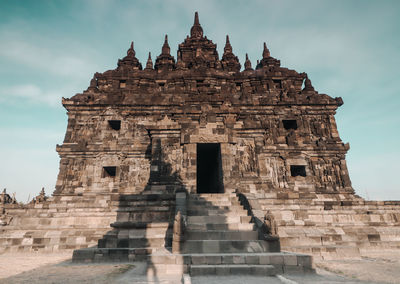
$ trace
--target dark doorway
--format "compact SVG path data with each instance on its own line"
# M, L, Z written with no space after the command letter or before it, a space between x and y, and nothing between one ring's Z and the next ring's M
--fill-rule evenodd
M223 182L222 165L221 156L220 143L202 143L197 145L197 193L224 193Z

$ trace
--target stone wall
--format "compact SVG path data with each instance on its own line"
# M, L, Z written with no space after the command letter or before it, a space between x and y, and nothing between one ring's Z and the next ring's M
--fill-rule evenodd
M348 148L339 139L335 141L324 136L325 143L316 140L312 131L302 126L320 118L320 115L303 117L298 123L298 128L289 130L284 128L282 121L291 116L296 108L282 109L284 113L279 118L272 114L239 116L241 113L258 112L268 113L273 110L255 108L244 110L239 106L224 110L220 109L214 115L190 113L183 114L180 108L172 108L161 114L145 115L146 110L137 111L107 107L107 110L94 110L88 113L81 114L79 108L71 110L67 133L64 143L57 148L61 158L56 194L76 194L86 192L139 192L144 189L150 177L150 168L155 158L169 165L170 169L190 190L195 191L196 167L196 144L201 143L217 143L221 145L224 181L228 187L234 184L239 187L242 181L251 181L275 187L296 190L296 182L309 186L312 191L352 192L351 184L345 160L345 153ZM305 176L292 177L291 166L305 166ZM162 153L160 157L151 157L154 142L161 143ZM105 176L103 167L116 166L116 177ZM118 120L121 126L119 130L112 129L108 122ZM217 107L203 103L201 109L206 105L217 111Z
M84 248L97 245L97 241L110 229L110 223L114 222L116 218L116 212L118 205L118 196L106 195L69 196L65 195L53 197L41 203L24 205L12 204L7 205L5 215L9 222L5 225L0 227L0 253L5 252L51 251L64 250L71 250L79 248Z
M290 193L277 191L268 193L260 193L254 196L260 205L263 212L270 211L276 219L282 250L309 254L313 255L315 260L326 259L336 259L360 257L363 252L373 250L395 250L400 249L400 201L367 201L357 196L350 194L311 194L307 192Z

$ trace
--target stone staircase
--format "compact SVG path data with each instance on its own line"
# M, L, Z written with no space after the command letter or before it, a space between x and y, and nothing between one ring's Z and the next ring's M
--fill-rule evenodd
M186 227L183 234L184 238L179 251L172 252L171 245L175 207L179 201L172 195L139 195L120 198L117 217L117 221L110 225L114 228L100 239L97 248L75 250L73 256L73 262L93 262L116 261L122 262L147 261L147 275L172 275L188 273L192 275L221 275L232 274L273 275L292 272L301 273L312 271L312 259L308 255L280 252L279 240L275 239L268 241L259 239L259 233L247 212L241 205L237 196L231 192L224 194L189 194L184 203L186 207Z
M259 239L259 232L248 213L239 202L238 197L233 192L223 194L191 194L188 199L187 224L182 254L190 258L190 265L189 270L191 275L199 275L214 274L218 275L231 274L272 275L286 272L311 270L311 258L307 256L284 253L280 253L279 240L268 241Z
M172 194L157 194L149 192L145 192L145 194L127 195L121 195L119 198L119 203L117 211L116 221L110 224L113 229L107 232L98 242L97 248L92 248L79 250L75 250L73 256L73 261L80 262L83 260L88 262L119 261L140 261L147 260L149 255L156 254L170 254L172 242L172 231L175 203L175 196Z

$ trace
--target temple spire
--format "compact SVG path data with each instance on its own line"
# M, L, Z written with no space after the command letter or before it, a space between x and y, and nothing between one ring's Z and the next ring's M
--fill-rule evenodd
M154 65L154 69L157 70L171 70L175 69L175 59L171 56L170 51L170 47L168 43L168 37L166 34L165 37L164 43L162 47L162 51L160 55L157 57Z
M256 69L264 68L268 68L279 67L280 65L280 61L272 57L271 56L270 51L267 46L265 42L263 44L263 48L262 57L261 61L257 64Z
M313 88L310 78L309 80L307 73L305 79L304 85L305 83L303 91L309 92L313 92L315 91L314 86Z
M90 87L93 88L97 88L97 80L95 76L94 75L90 82Z
M248 55L246 52L246 58L244 66L245 66L245 70L252 70L251 62L248 57Z
M127 54L123 59L119 60L118 61L118 67L127 66L133 67L133 69L137 69L142 70L142 66L141 64L135 56L136 53L134 49L134 45L133 41L132 41L128 50L127 49Z
M226 43L224 49L224 53L222 57L221 64L223 69L228 71L231 72L236 72L240 71L240 65L238 57L233 54L232 47L230 43L229 37L227 34L226 39Z
M231 53L232 53L232 47L230 43L229 36L228 34L226 37L226 43L224 49L224 54Z
M162 49L162 54L167 55L171 54L170 53L170 47L168 43L168 35L165 35L165 39Z
M194 22L194 23L191 29L191 38L195 38L198 39L203 37L203 30L199 22L199 18L197 10L195 13Z
M127 51L127 55L131 55L135 56L135 53L136 55L134 48L134 44L132 40L130 47Z
M265 41L264 43L263 56L263 58L267 58L270 57L270 52L266 45Z
M148 59L146 64L146 68L144 69L152 69L153 67L153 63L151 57L151 52L149 52Z
M96 72L93 77L90 81L90 85L87 90L91 90L94 91L98 90L97 87L98 89L98 84L96 76Z

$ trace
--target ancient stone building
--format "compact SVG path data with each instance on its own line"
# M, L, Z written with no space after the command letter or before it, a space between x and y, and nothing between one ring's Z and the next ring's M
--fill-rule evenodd
M386 202L366 201L354 194L346 165L345 155L349 148L339 137L334 116L343 99L317 93L307 75L280 66L280 61L272 57L266 43L260 51L260 59L253 69L247 55L243 69L227 37L222 58L217 51L217 45L205 36L197 14L189 35L178 47L176 57L172 56L167 36L154 65L150 53L144 68L137 58L132 43L125 57L119 60L116 69L94 74L87 91L61 101L68 112L68 124L64 142L56 147L61 159L56 188L51 198L37 198L38 202L23 206L16 204L2 205L9 221L0 232L0 243L5 250L46 250L75 249L74 261L134 260L145 259L156 265L172 264L192 273L229 272L232 267L249 272L271 273L269 264L282 271L310 269L310 258L300 254L281 253L279 249L310 254L317 258L359 257L363 249L400 248L400 202Z
M343 103L341 98L333 98L315 91L306 73L300 73L280 66L280 61L273 58L265 43L259 63L253 69L247 57L243 71L227 36L223 54L220 60L215 44L203 34L197 17L188 37L178 47L176 60L171 54L167 36L153 67L150 55L144 69L136 57L133 42L116 69L95 74L87 90L68 99L63 99L63 105L68 111L68 126L63 145L57 146L61 161L55 195L99 193L138 193L144 190L157 188L161 191L173 191L178 187L183 187L190 193L210 193L239 191L244 192L274 192L278 189L294 192L353 193L346 165L345 156L349 146L342 143L337 130L334 116L336 109Z

